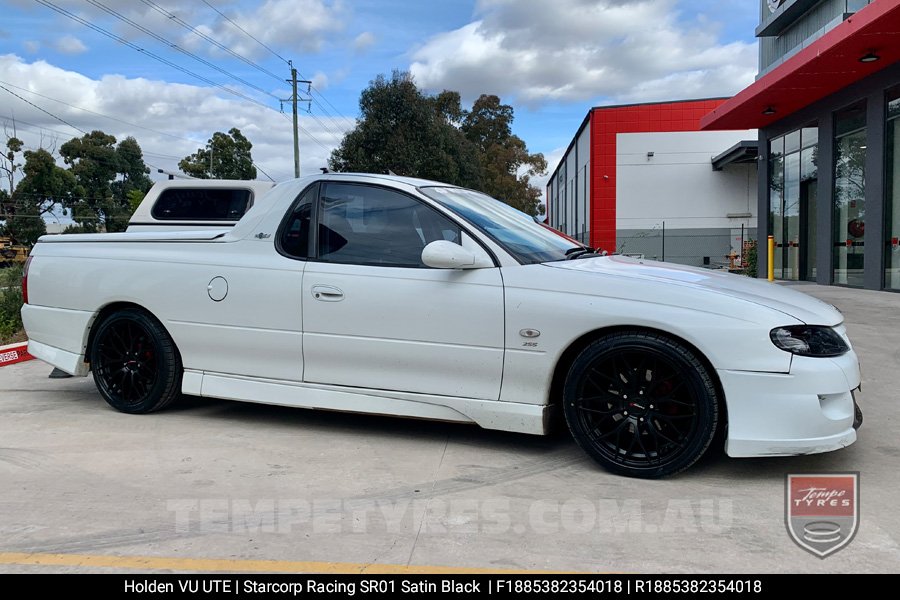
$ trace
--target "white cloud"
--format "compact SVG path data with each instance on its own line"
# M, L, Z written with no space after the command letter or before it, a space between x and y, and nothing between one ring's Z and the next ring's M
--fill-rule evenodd
M23 42L23 46L26 52L33 54L38 52L40 50L41 46L40 42L33 40L27 40Z
M198 86L111 75L95 79L39 61L29 63L14 55L0 55L0 81L8 83L11 90L82 130L101 129L120 140L128 136L135 136L144 151L146 163L176 172L178 160L204 145L212 133L237 127L251 140L255 162L277 181L293 177L292 134L290 119L275 110L222 96L219 90ZM27 147L56 147L80 133L0 89L0 124L11 124L10 117L15 116L19 136L25 141ZM325 165L331 150L339 144L344 132L356 123L352 118L327 118L300 115L300 147L302 174L312 174ZM121 120L116 121L73 108L74 105ZM27 92L19 87L65 102L58 103Z
M547 162L548 170L544 175L531 178L531 184L540 190L542 195L542 202L546 202L546 188L553 171L560 161L568 148L563 146L555 148L549 152L544 154L544 157Z
M239 8L219 8L226 16L255 38L283 55L298 52L315 52L319 50L328 35L343 28L344 9L340 1L312 0L267 0L257 8L250 10ZM244 57L258 58L268 53L265 49L226 19L212 13L214 19L196 28ZM197 36L185 31L184 41L194 46L205 45ZM206 17L211 11L195 14L196 18ZM194 21L181 17L195 25ZM175 14L178 9L170 8Z
M163 37L192 51L201 51L217 57L221 52L168 17L172 14L240 55L253 59L267 56L268 51L246 34L252 36L284 56L305 52L317 52L328 35L343 28L345 10L341 0L267 0L249 5L232 0L216 0L210 3L228 18L222 17L203 2L180 2L173 0L154 0L158 10L150 4L133 0L104 0L103 5ZM79 15L129 40L150 40L148 36L99 7L80 0L55 0L54 4ZM48 15L55 15L60 22L70 26L72 22L45 7L23 0L12 0L15 4L36 9ZM239 29L227 19L237 23Z
M70 35L66 35L57 39L54 43L56 50L64 54L71 54L69 55L79 54L85 52L88 48L81 40L74 36Z
M355 51L361 53L373 45L376 41L375 35L371 32L367 31L359 34L353 41L352 45Z
M328 86L329 80L328 76L322 72L316 72L312 77L311 82L311 86L315 89L321 91L325 90Z
M580 101L603 98L617 101L656 100L733 94L753 80L757 65L756 44L741 42L721 43L709 23L700 18L694 25L680 21L674 0L558 0L552 3L541 0L480 0L477 12L478 19L460 28L434 36L412 53L411 71L420 86L432 89L455 89L469 99L483 93L493 93L532 105L551 102Z

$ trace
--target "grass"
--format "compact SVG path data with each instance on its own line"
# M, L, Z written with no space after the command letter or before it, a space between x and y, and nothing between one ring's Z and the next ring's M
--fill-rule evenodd
M22 324L20 311L22 304L21 282L22 266L14 266L0 269L0 346L26 340Z

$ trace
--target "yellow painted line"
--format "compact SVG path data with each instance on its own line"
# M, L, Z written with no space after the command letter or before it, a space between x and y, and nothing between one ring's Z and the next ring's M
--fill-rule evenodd
M351 574L513 574L546 573L542 571L514 570L501 570L478 568L368 563L350 563L336 562L201 558L69 554L0 552L0 565L29 565L55 567L64 566L69 567L212 572L308 573Z

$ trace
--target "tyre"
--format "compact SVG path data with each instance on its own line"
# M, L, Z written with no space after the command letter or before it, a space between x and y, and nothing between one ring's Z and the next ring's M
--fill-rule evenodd
M690 467L704 454L715 436L720 413L716 387L708 370L695 354L681 343L659 334L640 332L621 332L608 335L593 342L580 353L571 365L563 390L564 412L567 424L576 442L598 463L611 472L632 477L657 478L673 475Z
M182 378L182 364L176 347L168 333L156 319L140 309L126 308L115 312L106 317L98 326L90 352L90 361L94 379L100 393L109 405L122 412L133 414L143 414L163 409L174 401L180 394Z

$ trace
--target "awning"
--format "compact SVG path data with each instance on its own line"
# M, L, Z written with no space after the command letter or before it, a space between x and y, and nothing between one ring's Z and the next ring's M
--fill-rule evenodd
M763 128L849 85L900 61L900 0L876 0L856 13L702 118L700 124L701 130L730 130ZM860 58L871 53L879 58L873 62L860 62Z
M733 164L755 164L758 156L758 140L743 140L731 147L712 159L712 170L717 171L722 170L725 166Z

